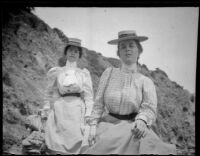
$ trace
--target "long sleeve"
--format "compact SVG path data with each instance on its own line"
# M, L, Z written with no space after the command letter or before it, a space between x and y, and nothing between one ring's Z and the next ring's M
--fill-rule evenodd
M136 120L139 119L141 119L145 121L149 127L151 126L153 122L155 122L157 114L157 99L156 90L154 84L152 80L148 78L145 78L143 84L143 99L141 104L140 107L138 115L136 116Z
M91 114L92 109L94 101L93 96L94 96L93 93L93 89L91 77L89 71L86 69L84 69L84 75L83 82L83 86L84 98L83 96L85 103L86 107L86 111L85 116L90 116Z
M96 125L101 117L105 109L105 104L103 100L104 100L104 93L107 83L110 73L112 68L107 68L103 73L100 79L97 92L93 108L89 123L91 125Z
M58 70L58 67L54 67L50 69L47 73L47 86L45 90L44 105L43 109L46 110L48 110L52 108L52 105L55 88L56 86L55 87L56 83L56 78Z

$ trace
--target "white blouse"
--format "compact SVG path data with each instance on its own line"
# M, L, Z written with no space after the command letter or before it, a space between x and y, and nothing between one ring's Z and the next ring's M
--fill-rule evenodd
M136 66L130 67L126 66L122 64L122 68L112 68L110 67L105 70L102 75L99 84L96 97L93 108L92 114L90 118L90 125L96 125L104 112L109 112L117 114L125 115L130 113L137 112L138 114L135 119L141 119L147 122L148 127L155 121L157 112L157 97L155 87L151 79L137 72Z
M71 93L81 93L84 101L85 102L86 112L85 116L90 116L91 114L92 109L93 105L93 91L91 77L89 72L86 68L82 69L78 68L76 62L72 63L71 63L67 61L66 66L62 67L54 67L49 70L47 74L47 78L48 84L45 95L46 95L45 100L44 98L45 104L43 108L44 109L48 109L53 108L53 104L57 99L61 97L60 94Z

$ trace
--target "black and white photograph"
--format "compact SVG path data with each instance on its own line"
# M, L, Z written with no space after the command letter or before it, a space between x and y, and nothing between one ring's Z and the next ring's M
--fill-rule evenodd
M196 83L199 12L199 7L192 6L184 7L101 7L49 7L11 6L2 9L2 55L3 121L3 155L32 155L36 154L43 155L82 155L86 154L93 155L109 155L113 154L122 155L195 155L195 115L196 93Z

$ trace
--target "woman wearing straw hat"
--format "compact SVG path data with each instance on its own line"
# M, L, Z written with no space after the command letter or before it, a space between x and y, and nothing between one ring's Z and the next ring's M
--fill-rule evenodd
M140 42L147 40L149 37L141 36L137 36L135 31L122 31L118 33L118 39L112 40L108 42L109 44L118 45L118 49L117 54L121 61L121 68L116 68L108 67L103 73L100 80L98 90L90 119L88 121L91 128L89 138L89 142L92 146L84 153L91 154L175 154L175 146L170 144L164 143L151 129L151 124L156 121L157 107L157 97L155 87L151 79L143 75L137 71L137 61L143 50Z
M81 40L74 38L69 38L69 41L67 45L64 50L64 54L61 61L65 60L64 66L58 67L54 67L49 70L47 74L48 81L48 85L46 95L47 95L43 109L43 114L48 116L45 128L45 141L49 152L55 154L79 154L82 147L85 145L84 138L86 131L89 130L85 124L88 116L90 116L92 108L93 102L93 91L91 77L89 72L86 68L82 69L77 66L77 61L82 57L82 53Z

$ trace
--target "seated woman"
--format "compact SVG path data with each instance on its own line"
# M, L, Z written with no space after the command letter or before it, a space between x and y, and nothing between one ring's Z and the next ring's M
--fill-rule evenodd
M83 146L87 142L84 142L84 135L89 128L85 129L86 127L90 127L85 125L87 117L91 115L92 108L93 104L93 91L91 77L89 71L86 69L82 69L77 66L77 62L80 57L81 59L82 53L81 40L73 38L69 38L69 42L64 51L64 55L62 59L66 60L64 66L60 67L55 67L50 69L47 74L48 80L48 84L45 103L43 110L43 114L48 116L45 128L45 140L49 153L56 154L79 154Z
M143 75L137 71L137 62L139 57L143 50L140 42L147 40L148 38L144 36L137 36L135 31L122 31L118 33L118 39L107 42L110 44L114 44L118 45L118 49L117 53L121 61L121 68L114 68L110 67L105 70L102 75L99 83L99 87L97 93L91 116L88 122L91 127L89 141L92 146L85 151L84 154L129 154L133 155L144 154L175 154L176 152L175 146L170 144L165 143L152 131L151 126L156 119L157 107L157 97L155 87L151 79Z

